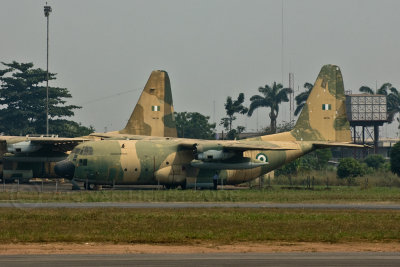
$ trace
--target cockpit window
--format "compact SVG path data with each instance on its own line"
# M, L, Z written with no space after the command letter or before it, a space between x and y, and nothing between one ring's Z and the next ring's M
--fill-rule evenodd
M93 155L93 148L89 146L83 146L82 150L80 151L80 155Z
M79 154L81 150L82 149L78 148L75 147L72 151L72 153Z
M86 159L79 159L79 164L82 164L82 166L87 166L88 160Z

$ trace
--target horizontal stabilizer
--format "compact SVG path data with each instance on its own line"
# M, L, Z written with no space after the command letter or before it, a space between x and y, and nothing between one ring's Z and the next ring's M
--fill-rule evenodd
M372 148L371 146L365 145L356 144L352 143L338 142L313 142L313 146L318 149L325 148L339 147L356 148Z

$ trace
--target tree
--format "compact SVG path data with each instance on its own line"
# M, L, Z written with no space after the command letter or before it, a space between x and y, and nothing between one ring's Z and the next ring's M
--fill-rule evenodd
M276 129L276 133L286 132L291 131L294 127L295 126L294 121L289 122L283 121L281 123L277 124ZM270 126L266 126L266 127L262 129L262 132L266 134L272 134Z
M359 176L361 176L365 174L365 168L360 162L353 158L344 158L340 160L337 170L337 174L339 178L353 178Z
M369 87L367 86L361 86L358 91L368 94L378 94L385 95L387 98L387 107L388 119L389 123L393 122L395 115L400 112L400 95L397 89L392 86L392 84L387 82L383 84L380 88L375 91Z
M371 154L373 155L368 155L364 160L364 161L367 165L367 166L372 168L376 170L382 167L385 162L385 160L383 156L378 154Z
M300 113L306 103L307 100L310 93L313 88L313 85L310 83L306 82L304 85L304 87L306 90L295 97L296 102L297 106L295 111L294 114L296 116Z
M244 98L244 94L240 93L237 99L234 102L230 96L228 96L225 104L224 104L227 116L227 117L222 118L220 124L221 125L228 131L227 135L227 139L232 139L237 138L239 134L245 130L245 127L239 125L236 129L232 129L232 125L233 121L237 119L237 118L233 115L237 113L241 114L245 114L248 112L248 108L244 106L243 107Z
M15 61L11 63L1 63L8 68L0 71L0 80L1 84L0 91L0 104L2 108L0 110L0 132L9 135L41 134L46 132L46 87L42 85L46 80L46 71L39 68L33 68L33 63L19 63ZM93 128L87 128L73 121L68 121L62 118L74 116L74 110L82 107L74 105L66 105L66 98L72 97L67 88L49 87L49 132L53 134L58 134L64 136L71 136L74 134L88 133L93 132ZM49 80L55 80L56 73L49 73ZM60 126L60 123L67 123L74 128ZM73 129L73 132L68 131Z
M279 111L279 105L283 102L288 102L289 100L288 95L293 91L289 88L283 88L282 84L277 84L275 81L272 86L266 85L263 87L259 87L258 91L264 95L262 96L258 95L254 95L250 98L251 104L248 112L248 116L252 115L254 110L261 107L269 107L270 111L269 116L271 121L270 124L271 133L276 133L277 118Z
M62 135L64 137L86 136L94 132L95 130L92 126L88 127L84 126L79 123L72 121L61 119L51 120L51 128L53 133L62 133L58 135Z
M390 155L390 159L391 171L399 176L400 176L400 142L398 142L391 148Z
M395 115L398 113L400 113L400 94L398 90L396 88L392 87L393 88L390 88L391 93L387 96L387 102L388 120L390 124L394 119ZM399 129L400 127L400 122L398 127ZM399 118L396 119L399 121Z
M178 137L184 138L207 139L215 139L215 131L216 123L209 123L210 116L205 116L197 112L175 112L175 120L177 129Z
M316 171L317 170L322 170L326 168L330 159L332 158L332 153L330 148L326 149L319 149L313 152L313 153L317 159Z
M289 163L285 164L281 167L275 170L275 176L288 175L296 175L300 165L300 159L302 158L299 158Z

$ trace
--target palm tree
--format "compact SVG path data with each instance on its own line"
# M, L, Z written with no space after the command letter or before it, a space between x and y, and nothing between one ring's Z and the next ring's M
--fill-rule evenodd
M223 126L228 132L227 136L229 137L227 138L233 139L239 132L240 134L240 130L244 131L244 127L240 126L238 126L238 130L232 129L232 124L235 119L236 121L235 113L245 114L248 112L248 108L244 106L243 107L244 98L245 98L243 93L240 93L237 99L234 102L230 96L228 96L225 104L224 104L227 116L221 119L220 125L224 125Z
M397 113L400 113L400 94L398 90L396 88L392 87L390 89L391 93L387 96L387 103L388 119L389 123L391 123Z
M269 116L271 121L270 124L271 133L276 133L276 126L277 118L279 111L279 104L283 102L289 102L288 95L293 91L289 88L283 88L283 84L277 84L275 81L272 86L266 85L263 87L258 87L258 91L263 94L263 96L257 95L253 95L250 99L251 102L248 113L248 117L252 115L254 110L261 107L269 107L270 111Z
M310 93L313 88L313 85L310 83L306 82L304 85L304 87L306 90L295 97L296 102L297 106L295 111L294 114L296 116L300 113L306 103L307 100Z
M397 89L392 86L392 84L387 82L383 84L380 88L375 91L369 87L367 86L361 86L358 91L368 94L378 94L385 95L387 98L387 103L388 121L389 123L393 122L394 116L398 113L400 112L400 95Z
M392 89L392 84L390 83L384 83L381 87L374 92L374 90L367 86L361 86L359 89L359 91L367 94L381 94L387 96L389 91L391 87Z

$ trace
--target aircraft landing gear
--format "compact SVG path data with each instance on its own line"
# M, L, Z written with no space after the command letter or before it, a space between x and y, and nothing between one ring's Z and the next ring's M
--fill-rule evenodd
M94 183L88 183L84 182L84 188L87 190L102 190L102 185L92 184Z
M94 190L95 189L95 185L91 183L88 183L84 182L84 188L87 190Z
M72 190L80 190L81 189L79 185L78 185L74 179L70 180L70 181L72 185Z
M186 182L185 182L180 185L182 190L186 190Z
M171 184L167 184L166 183L165 188L169 190L170 189L176 189L177 187L177 185Z

